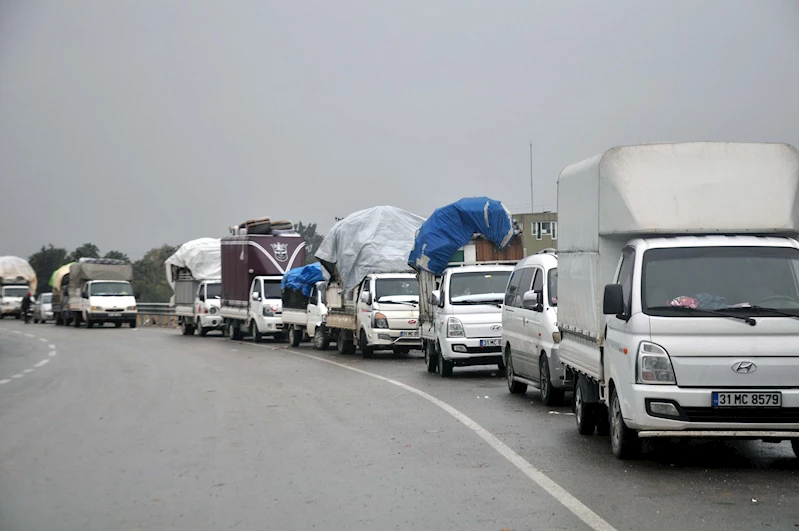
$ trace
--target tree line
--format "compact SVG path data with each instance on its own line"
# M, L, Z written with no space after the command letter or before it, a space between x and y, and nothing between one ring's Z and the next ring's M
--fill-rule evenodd
M37 295L51 290L49 282L54 271L66 264L77 261L81 258L104 258L121 260L132 265L133 273L132 285L141 302L169 302L173 292L166 279L164 263L167 259L177 251L178 247L166 244L151 249L139 260L132 262L127 254L114 249L102 254L97 244L85 243L71 252L66 249L49 244L30 256L28 261L39 279L37 291ZM317 234L317 223L304 224L300 221L295 228L307 241L307 263L316 262L315 254L324 236Z

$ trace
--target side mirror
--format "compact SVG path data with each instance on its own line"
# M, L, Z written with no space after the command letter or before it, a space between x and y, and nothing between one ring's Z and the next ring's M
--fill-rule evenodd
M260 293L258 292L253 292L252 295L252 300L255 301L260 301L261 299Z
M539 291L527 291L523 296L522 303L522 307L525 309L538 312L543 312L543 293Z
M624 318L625 311L623 289L621 284L610 284L605 286L603 301L603 313L606 315L614 315L620 318Z
M430 301L433 306L437 307L441 307L441 296L440 291L436 290L431 293L430 297Z
M370 305L372 304L372 296L370 292L363 292L360 297L360 301L365 304Z

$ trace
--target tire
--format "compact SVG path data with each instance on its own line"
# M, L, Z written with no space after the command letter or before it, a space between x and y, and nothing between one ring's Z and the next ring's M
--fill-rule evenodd
M551 382L551 374L549 365L549 361L546 354L542 353L539 360L540 387L541 393L541 399L544 406L554 406L561 405L563 402L564 394L563 389L554 388Z
M337 339L337 351L342 355L347 355L355 353L355 347L354 342L348 331L344 330L340 330Z
M596 427L596 421L594 413L594 404L585 402L585 398L587 383L583 377L579 376L575 384L575 388L573 406L578 432L582 435L593 435Z
M320 350L328 350L330 341L323 326L318 326L315 330L313 341L313 345L315 349Z
M366 335L365 330L361 329L359 337L359 345L362 355L364 359L370 359L374 357L374 348L369 346L368 345L368 341Z
M445 359L439 350L437 357L438 365L438 369L439 375L443 378L452 376L454 364L450 361Z
M192 335L193 330L191 330L191 325L186 321L185 320L182 324L182 335L186 336L191 335Z
M206 327L200 327L199 330L199 335L202 337L206 337L209 331L210 330Z
M256 323L254 319L252 319L250 327L250 332L252 339L254 343L262 343L264 335L259 331ZM274 338L277 339L277 336Z
M427 369L428 373L436 373L438 369L437 359L437 355L435 351L434 343L427 341L425 344L425 362Z
M506 375L508 388L511 394L523 394L527 391L528 385L514 380L515 373L513 368L512 355L509 347L508 349L506 367Z
M611 449L616 457L623 460L636 457L640 452L641 446L641 442L636 432L628 428L624 422L617 392L614 388L611 393L610 420L610 431Z
M123 323L120 321L115 323L115 328L121 328Z
M239 329L232 320L228 322L228 336L231 340L236 341L240 340L240 331Z
M799 439L791 439L791 445L794 453L796 457L799 457Z
M129 328L134 329L137 327L137 323L136 320L133 320L129 322Z
M288 333L289 335L289 342L291 347L297 347L300 345L302 338L302 332L297 330L296 326L291 326Z
M89 328L93 328L95 323L90 319L87 319L86 324L88 329Z

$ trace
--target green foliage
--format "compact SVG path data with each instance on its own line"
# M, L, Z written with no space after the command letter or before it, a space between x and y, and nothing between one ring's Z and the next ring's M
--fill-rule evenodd
M112 250L106 253L103 258L121 260L127 263L131 263L129 257L125 254L119 251Z
M134 291L139 294L138 301L143 302L169 302L173 292L166 279L164 262L177 251L177 247L164 244L149 251L139 260L133 263L133 283Z
M317 233L317 223L310 223L306 225L299 221L296 226L296 231L306 240L306 264L310 264L318 261L315 255L316 252L323 240L324 236Z
M99 258L100 256L99 248L95 245L90 243L85 243L77 248L70 256L69 259L70 262L74 261L77 262L81 258Z
M36 273L38 281L37 295L51 290L49 283L51 276L55 270L69 262L68 250L61 248L57 248L50 244L47 246L43 246L40 250L29 257L28 261Z

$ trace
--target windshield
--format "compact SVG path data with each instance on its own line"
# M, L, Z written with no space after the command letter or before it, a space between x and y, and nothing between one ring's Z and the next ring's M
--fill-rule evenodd
M23 297L28 293L29 289L26 287L7 287L3 289L3 296L8 297Z
M48 304L52 302L52 294L50 293L46 293L41 296L41 303L46 304Z
M215 283L211 284L206 284L206 295L207 299L221 299L221 283Z
M409 301L409 300L418 301L418 281L414 278L388 278L384 279L377 279L375 282L375 300L379 302L384 301L390 302L388 299L402 300Z
M644 312L650 315L675 316L702 316L696 313L676 312L672 308L689 308L701 310L720 310L739 309L754 306L799 314L799 250L788 248L754 247L700 247L696 248L655 249L646 251L643 258L642 305Z
M264 287L264 292L261 296L265 299L282 299L282 294L280 285L280 281L265 280L263 281Z
M450 302L454 303L472 301L503 301L506 288L512 271L492 271L490 272L480 272L458 273L453 274L450 279Z
M557 268L549 270L548 277L548 287L549 305L552 307L556 307L558 302L558 290L558 281L557 283L558 275Z
M133 296L133 291L131 285L127 282L93 282L90 287L90 296Z

